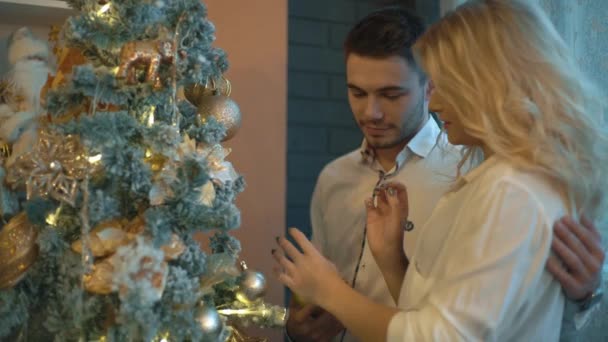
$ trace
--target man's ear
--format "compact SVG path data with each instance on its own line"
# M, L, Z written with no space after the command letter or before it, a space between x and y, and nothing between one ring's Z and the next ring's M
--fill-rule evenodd
M433 92L435 88L433 81L429 79L429 80L426 81L425 90L425 98L427 102L430 100L431 95Z

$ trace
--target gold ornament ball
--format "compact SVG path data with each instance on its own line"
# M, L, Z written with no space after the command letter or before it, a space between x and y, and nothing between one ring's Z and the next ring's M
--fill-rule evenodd
M195 106L199 106L204 99L206 97L219 95L228 97L231 93L232 88L230 82L226 78L222 77L218 80L212 79L204 84L196 83L198 84L191 84L184 87L184 95L189 102Z
M212 307L208 306L203 306L198 308L196 314L196 318L206 338L210 340L215 340L219 337L222 332L223 328L223 323L216 309Z
M184 87L184 96L189 102L195 106L199 105L205 97L213 96L216 90L208 85L196 84L192 84Z
M201 124L204 124L209 117L213 117L226 128L226 135L222 141L227 141L236 135L241 125L241 113L237 104L229 97L218 95L220 96L209 96L204 98L198 106L198 113Z
M167 158L161 154L155 153L150 152L152 151L146 151L144 159L144 161L150 165L150 169L155 173L161 171L164 165L167 160Z
M36 244L36 230L28 220L25 213L21 212L10 220L0 231L0 289L10 288L17 284L25 275L30 266L36 261L38 254L38 248Z

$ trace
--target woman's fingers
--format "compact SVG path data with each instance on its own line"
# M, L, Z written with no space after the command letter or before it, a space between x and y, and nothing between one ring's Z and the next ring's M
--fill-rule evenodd
M277 237L276 239L277 243L282 250L290 259L295 261L299 259L301 257L301 253L290 241L283 237Z
M409 208L407 190L404 184L395 182L391 182L386 184L388 197L388 200L391 205L392 209L398 210L402 218L406 219L409 214Z
M293 280L287 273L283 272L276 274L276 271L275 273L279 281L284 285L291 289L292 291L296 291L296 293L298 289L296 288Z
M272 251L272 255L275 260L280 266L284 273L285 272L286 272L290 274L294 274L295 270L295 266L292 261L287 258L282 251L283 250L278 249L280 250L274 250Z
M402 193L406 193L407 191L406 187L404 184L397 182L387 182L386 184L385 182L385 187L394 189L398 192Z
M380 215L386 215L387 211L390 210L389 205L387 200L387 196L385 190L387 189L383 186L381 186L375 189L374 188L374 193L372 199L374 208L377 209L377 213Z
M304 253L305 254L314 254L318 252L314 246L302 232L296 228L291 227L293 228L289 228L289 233L294 239L298 245Z
M392 187L388 187L385 192L386 192L388 205L389 205L391 210L396 211L400 210L400 201L398 191L397 189Z
M272 255L275 260L277 264L273 266L273 271L278 280L284 285L288 287L293 290L295 290L294 287L295 283L293 279L297 270L294 264L285 256L281 250L272 249Z

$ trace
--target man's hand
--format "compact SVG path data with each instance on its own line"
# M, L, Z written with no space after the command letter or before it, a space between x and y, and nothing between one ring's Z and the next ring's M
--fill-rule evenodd
M293 342L324 341L330 341L344 329L343 325L330 314L326 311L319 307L311 304L307 304L303 306L296 304L292 299L290 305L290 312L286 327L288 335Z
M547 263L547 268L556 278L560 283L567 297L572 300L583 300L595 291L600 284L601 276L605 255L602 246L600 233L592 222L583 215L581 219L582 226L569 217L564 217L554 223L554 235L552 246L555 255L551 255Z

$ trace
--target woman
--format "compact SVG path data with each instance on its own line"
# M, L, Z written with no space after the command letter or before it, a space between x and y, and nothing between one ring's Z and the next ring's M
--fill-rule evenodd
M301 248L301 252L285 239L279 239L280 251L273 253L278 263L279 280L302 297L332 313L356 336L363 341L497 340L552 341L558 340L564 300L558 283L545 270L552 237L551 223L564 214L576 215L583 208L594 218L606 211L606 197L602 190L607 188L608 139L602 119L603 110L596 92L579 70L565 45L545 15L535 7L521 0L480 0L467 3L445 17L428 31L415 45L421 66L426 70L436 87L431 97L430 109L440 114L450 143L466 147L461 165L479 154L483 162L456 181L451 191L444 195L423 230L411 260L406 259L402 250L402 226L407 217L407 189L401 184L389 184L377 202L368 201L368 243L394 297L398 299L399 310L376 304L351 289L299 231L292 229L290 233Z

